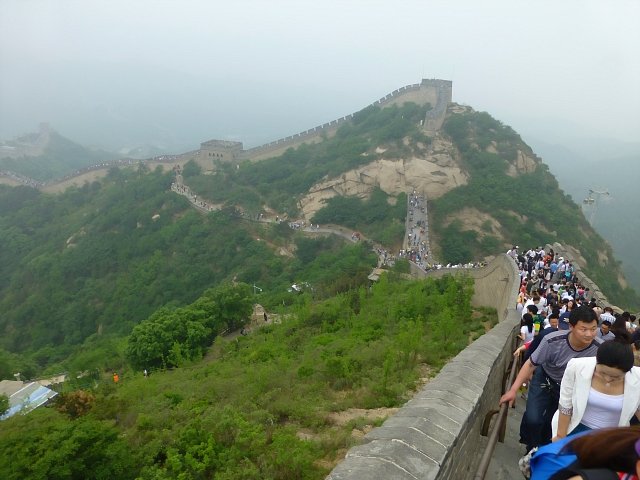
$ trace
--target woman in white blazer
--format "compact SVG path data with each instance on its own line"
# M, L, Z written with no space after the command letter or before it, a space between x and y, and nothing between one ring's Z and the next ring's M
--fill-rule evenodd
M628 338L623 335L613 340L601 344L595 357L575 358L568 362L561 384L559 406L552 420L552 432L554 440L582 431L609 427L628 426L634 413L640 420L640 367L634 367L633 352Z

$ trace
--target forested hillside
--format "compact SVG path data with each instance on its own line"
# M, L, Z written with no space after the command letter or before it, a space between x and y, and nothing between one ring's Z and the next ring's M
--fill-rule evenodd
M613 302L628 307L640 307L640 298L636 292L620 283L621 270L610 246L589 224L579 206L559 188L557 180L550 174L547 166L539 160L532 170L513 175L508 168L516 162L518 150L531 150L511 128L502 124L484 112L467 111L450 115L444 126L445 133L449 135L461 154L462 163L471 174L468 184L454 189L431 203L433 218L432 225L444 260L456 262L488 255L512 245L528 248L555 242L572 246L580 251L586 263L583 268ZM485 215L485 222L478 228L467 228L455 216L470 206Z
M129 478L322 479L355 440L391 413L450 358L496 323L496 312L471 308L472 284L464 277L417 281L407 279L404 259L373 285L367 278L378 259L372 244L290 228L288 221L303 216L302 201L321 191L309 223L334 224L356 230L396 254L405 235L407 193L427 191L430 238L436 256L444 262L464 262L502 253L514 243L526 248L555 241L578 248L584 258L584 268L613 301L629 307L640 303L634 291L622 288L611 249L589 226L577 205L559 189L556 180L515 131L487 115L462 106L450 109L443 130L430 138L419 127L428 108L406 103L403 107L365 109L330 138L254 164L219 164L213 175L204 175L195 160L185 164L180 178L202 198L221 207L205 214L170 189L175 173L143 168L112 168L104 179L51 196L29 187L0 187L0 379L67 372L70 380L55 387L60 394L52 406L4 420L0 432L0 469L7 478ZM261 222L260 213L287 221ZM256 303L265 309L264 319L253 312ZM384 172L395 172L391 183Z
M274 292L284 293L293 282L311 282L319 299L364 283L376 259L364 246L350 247L335 238L307 238L292 231L285 223L270 226L241 219L240 209L252 217L267 210L284 218L297 218L300 199L320 183L342 178L349 171L372 162L412 159L426 162L437 161L432 156L443 144L453 152L449 161L465 175L464 183L428 200L432 246L440 261L456 263L477 260L503 252L514 243L526 248L556 241L576 247L585 259L584 269L613 301L625 306L639 305L636 293L619 285L620 271L609 246L589 226L577 205L559 189L555 178L515 132L489 116L466 107L450 110L442 132L430 139L420 129L420 122L428 108L407 104L388 108L368 107L323 142L290 150L281 157L239 165L220 164L215 175L202 175L196 162L190 162L182 169L185 182L203 198L225 205L222 211L203 216L191 208L186 200L168 190L174 176L169 173L113 169L102 181L71 189L60 195L46 195L27 187L0 188L0 332L0 371L5 378L16 367L28 373L88 367L110 368L122 364L122 341L133 328L160 308L184 306L218 283L233 280L257 286L269 293L267 302L284 303ZM368 178L369 194L330 197L309 221L319 223L333 223L364 232L366 236L394 250L400 248L403 234L407 191L384 191L382 179Z
M594 280L613 302L630 308L640 306L640 297L621 280L622 272L610 246L587 222L579 206L562 191L548 168L515 131L484 112L477 112L468 107L454 106L450 108L442 131L430 138L419 129L419 122L427 108L408 103L401 107L385 108L369 107L356 115L353 124L343 125L334 136L318 144L304 145L281 156L252 164L248 162L240 165L219 164L217 175L202 175L194 162L185 168L185 181L202 197L230 205L238 205L255 214L267 208L290 217L301 214L301 201L322 187L331 193L309 220L318 223L335 223L359 230L380 243L398 248L404 228L402 208L407 191L415 189L429 196L432 243L437 258L444 263L461 263L478 260L504 252L513 245L529 248L555 242L573 246L581 252L585 260L583 270ZM431 177L444 178L454 171L461 172L464 181L434 190L430 178L411 177L411 172L404 169L409 162L431 164L435 170ZM393 173L399 172L395 185L383 177L390 171L381 171L376 178L361 170L362 166L383 161L394 162ZM352 196L334 193L348 188L341 184L350 172L351 183L360 182Z
M0 374L7 379L18 369L28 377L44 369L81 371L92 367L115 368L120 366L118 341L131 332L132 328L160 308L185 305L219 282L235 280L257 285L270 293L273 302L288 301L286 288L298 280L312 283L318 295L326 296L364 282L376 259L366 247L345 245L343 241L332 238L309 239L297 235L285 224L271 226L240 220L231 209L203 216L193 209L185 199L168 190L173 177L158 170L153 172L113 169L106 179L79 189L73 188L60 195L47 195L26 187L0 187L0 344ZM277 246L298 253L298 259L276 254Z
M322 479L355 441L405 401L444 362L495 323L496 316L470 309L471 288L469 281L447 277L437 280L409 281L393 275L384 278L370 289L361 286L319 302L307 294L296 296L291 307L281 309L276 322L229 341L218 337L204 361L198 361L203 352L196 339L225 312L241 312L252 300L248 284L211 290L185 308L160 310L134 330L128 352L135 364L142 359L137 348L142 337L153 333L169 341L167 359L181 367L168 372L153 368L147 378L139 369L122 371L118 384L103 376L92 390L83 378L66 385L54 408L41 408L25 416L19 415L3 422L0 432L0 470L7 479L44 478L51 479L76 478L161 479L180 478L261 479ZM181 338L179 327L183 326L192 333ZM166 325L174 328L160 327L160 316ZM376 409L369 415L362 409ZM148 357L143 365L153 365Z
M299 199L318 182L326 178L335 178L356 167L370 163L385 156L398 155L410 155L418 142L429 143L430 139L420 130L420 122L431 107L407 103L402 107L393 106L383 109L371 106L355 114L352 122L341 126L335 135L317 144L304 144L296 149L290 149L281 156L254 163L244 162L237 170L235 165L220 164L217 176L202 176L197 168L186 168L184 173L186 182L202 196L217 202L239 205L248 210L259 211L266 205L279 212L286 213L292 217L299 214ZM381 145L386 145L384 155L375 148Z
M50 131L47 135L47 143L37 155L24 155L16 157L4 156L0 152L0 170L6 170L15 172L38 181L45 181L63 177L81 168L112 160L117 158L116 154L101 150L91 149L78 144L66 138L54 131ZM7 142L7 146L11 147L14 143L18 145L37 141L37 134L32 134L21 137L19 142Z

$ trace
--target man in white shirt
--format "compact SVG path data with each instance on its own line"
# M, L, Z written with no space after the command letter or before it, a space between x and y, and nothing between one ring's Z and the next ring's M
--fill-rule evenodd
M605 321L609 321L610 325L611 325L615 322L616 318L613 314L613 310L610 306L605 306L602 314L600 314L599 321L600 324Z

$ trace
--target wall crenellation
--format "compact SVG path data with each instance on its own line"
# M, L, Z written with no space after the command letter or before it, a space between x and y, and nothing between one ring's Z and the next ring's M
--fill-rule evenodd
M431 79L423 79L421 83L408 85L397 89L367 106L385 107L411 101L420 105L431 104L432 108L427 114L424 124L427 131L437 131L442 125L447 105L451 102L452 94L452 82L447 80ZM352 120L355 114L350 114L298 133L252 148L235 152L231 160L228 155L224 155L224 161L256 161L283 153L287 148L294 148L304 143L316 143L326 136L332 136L342 124ZM199 162L205 168L213 168L213 164L209 165L209 157L218 153L218 158L223 158L222 152L216 151L216 139L201 143L201 152Z
M122 159L111 162L105 162L78 170L66 177L46 184L23 178L12 172L0 172L0 176L17 183L32 184L38 188L64 183L74 177L83 175L90 171L105 169L112 167L137 163L169 163L194 159L205 170L213 170L216 162L239 162L244 160L257 161L282 154L289 148L295 148L305 143L317 143L335 134L341 125L352 120L355 114L353 113L306 130L263 145L244 150L242 142L212 139L201 143L199 150L176 155L165 155L142 160ZM427 112L424 122L424 131L435 132L440 128L444 120L446 109L452 98L452 82L447 80L433 79L423 79L420 83L403 86L373 102L365 108L372 106L384 108L393 105L401 105L406 102L412 102L422 105L430 104L432 108Z

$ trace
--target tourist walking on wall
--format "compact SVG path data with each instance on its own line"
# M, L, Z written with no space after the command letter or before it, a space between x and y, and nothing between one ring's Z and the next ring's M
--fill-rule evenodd
M629 335L605 342L599 347L595 358L576 358L569 361L561 383L559 406L553 418L552 425L554 441L582 431L629 425L630 419L635 415L640 415L640 367L634 367L634 358Z
M572 358L596 356L597 348L603 341L596 337L597 320L594 312L586 307L573 309L570 319L570 330L551 333L545 336L536 350L524 364L512 386L500 399L501 404L507 402L512 405L515 400L519 388L533 376L529 386L526 409L521 430L523 434L521 442L526 443L528 451L537 446L551 442L551 419L557 408L560 392L560 384L567 364Z

